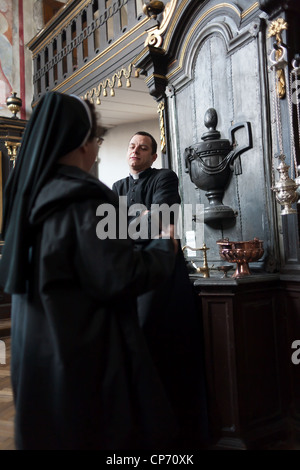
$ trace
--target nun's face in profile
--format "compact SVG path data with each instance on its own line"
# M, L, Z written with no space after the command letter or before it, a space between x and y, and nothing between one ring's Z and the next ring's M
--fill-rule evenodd
M85 145L87 146L87 152L85 161L86 167L86 171L89 172L97 158L99 150L99 146L98 139L96 137L91 140L87 141Z

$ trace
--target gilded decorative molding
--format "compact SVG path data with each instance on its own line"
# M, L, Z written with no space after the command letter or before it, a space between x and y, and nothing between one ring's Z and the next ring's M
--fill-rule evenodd
M6 141L4 142L6 149L7 147L9 158L10 156L10 162L11 160L14 167L15 163L15 162L17 155L18 148L20 147L21 143L19 142Z
M246 10L243 13L242 11L241 17L244 18L250 14L257 8L259 8L259 2L256 2Z
M276 42L276 46L275 57L276 62L279 62L283 55L282 40L282 31L287 29L288 25L286 21L282 18L278 18L270 24L268 31L268 38L275 37ZM276 69L277 79L277 92L280 99L284 98L286 93L286 86L284 70L281 67Z
M166 148L165 131L164 112L165 107L164 106L164 102L162 101L158 104L158 108L157 113L159 114L160 130L160 137L161 151L162 153L166 153Z
M94 87L85 94L82 98L87 99L94 103L94 99L96 100L96 104L100 105L101 101L100 96L105 97L107 96L107 90L110 89L110 96L115 96L115 86L119 87L123 87L122 79L125 78L126 80L126 87L131 87L131 83L130 79L132 75L132 64L129 64L128 68L123 68L114 74L111 78L107 78L103 81L99 83L96 87ZM134 76L137 77L139 76L139 70L134 70Z
M166 36L164 45L165 49L167 49L171 40L172 35L173 31L175 28L178 20L183 9L188 1L189 0L184 0L179 6L175 13L167 33ZM212 13L220 9L225 8L231 9L236 14L238 18L241 18L241 11L234 5L226 3L221 3L219 4L214 6L205 11L201 16L197 22L197 24L201 23L204 19Z
M11 117L7 118L4 118L6 122L0 123L0 135L1 133L2 132L7 132L7 129L14 130L20 130L20 126L15 125L11 125L12 118ZM22 120L18 119L17 122L24 122L24 120ZM2 118L3 120L3 117Z
M163 42L163 35L167 28L176 8L177 0L172 0L168 3L167 3L163 12L163 19L161 24L149 29L147 38L144 45L147 46L161 47Z
M70 82L72 83L68 88L64 88L63 92L65 93L71 89L76 85L84 80L86 80L88 76L92 74L97 70L101 68L105 64L109 62L113 58L118 56L122 52L129 46L140 39L145 34L144 30L138 37L134 39L123 47L118 49L119 44L125 39L124 34L121 39L113 43L111 47L106 49L101 53L76 72L75 72L69 77L65 80L52 89L55 90L59 90L65 86ZM113 54L108 56L107 59L97 65L96 63L114 49L117 51ZM90 69L92 64L95 64L93 68L87 72L84 76L79 76L84 72L89 69ZM81 77L75 82L72 81L78 76ZM130 35L133 30L130 30Z
M151 80L152 82L153 78L155 78L165 80L166 80L166 76L161 74L154 73L150 75L146 78L148 79L145 79L145 83L148 85Z
M213 13L218 12L218 10L225 8L231 9L236 15L240 19L244 18L250 14L259 6L258 2L253 3L248 9L242 12L234 5L225 2L214 6L203 12L203 14L199 17L194 25L190 28L188 33L185 38L183 44L178 62L178 66L167 75L168 80L180 70L182 69L183 64L185 56L189 46L189 43L195 32L201 23L206 20L207 17ZM185 4L184 0L179 6L175 13L166 35L164 45L165 49L167 49L171 40L172 34L176 26L176 23Z

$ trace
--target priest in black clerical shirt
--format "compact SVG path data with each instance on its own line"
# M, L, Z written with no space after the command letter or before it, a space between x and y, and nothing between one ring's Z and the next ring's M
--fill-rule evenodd
M158 288L138 297L138 311L139 321L145 335L148 346L180 425L182 433L177 446L189 448L202 445L205 449L209 442L207 410L206 384L204 367L203 338L201 313L196 303L196 297L190 282L183 254L181 248L178 252L175 268L172 275ZM141 131L133 135L129 143L127 154L130 175L114 183L112 189L119 196L127 197L127 204L129 212L129 226L138 215L131 209L140 205L142 213L147 219L148 231L141 231L141 238L136 240L137 250L143 244L149 242L151 237L151 225L159 219L158 226L165 221L158 208L164 204L175 209L174 212L170 211L171 223L176 224L177 210L181 201L178 188L178 178L175 172L169 169L157 169L151 167L157 156L157 143L151 134ZM143 220L140 215L139 220L143 226Z

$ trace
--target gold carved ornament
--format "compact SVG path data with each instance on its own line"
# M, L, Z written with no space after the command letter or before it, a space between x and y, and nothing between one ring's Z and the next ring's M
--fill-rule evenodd
M283 18L279 18L272 22L268 30L268 38L275 37L276 42L274 48L275 59L273 62L276 67L277 79L277 92L280 99L284 98L286 91L286 87L285 76L284 72L283 65L285 61L285 49L282 43L282 31L287 29L287 23Z
M15 166L15 162L17 157L18 149L20 147L21 143L19 142L6 141L4 142L6 149L7 147L9 157L11 162L12 162L13 167Z
M161 151L162 153L166 153L166 146L165 133L164 114L164 104L162 101L158 104L158 108L157 112L159 115L160 129L160 133Z
M119 87L123 87L122 79L125 78L126 80L126 87L131 87L131 83L130 79L132 75L132 64L129 64L128 68L123 68L114 74L111 78L107 78L103 81L99 83L96 87L94 87L90 90L83 96L81 98L90 100L93 104L96 99L96 104L101 105L101 100L100 96L105 97L107 96L107 89L111 90L110 91L110 96L115 96L115 86ZM139 71L135 69L134 73L134 77L139 77Z
M148 30L148 35L145 42L145 46L161 47L163 43L163 36L168 26L172 16L176 8L177 0L171 0L164 6L163 13L163 18L161 23ZM155 15L151 15L151 3L156 3L150 1L144 5L144 10L143 8L145 14L150 17ZM163 2L158 2L159 4Z

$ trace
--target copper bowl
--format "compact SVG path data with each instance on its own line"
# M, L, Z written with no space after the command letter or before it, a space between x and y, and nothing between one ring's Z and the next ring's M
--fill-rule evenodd
M257 238L253 238L255 239L249 241L245 241L233 242L228 239L223 239L216 242L219 246L219 251L220 257L228 262L233 263L237 263L236 269L232 277L235 278L239 278L251 275L248 263L258 261L262 256L264 252L263 246L263 242Z

